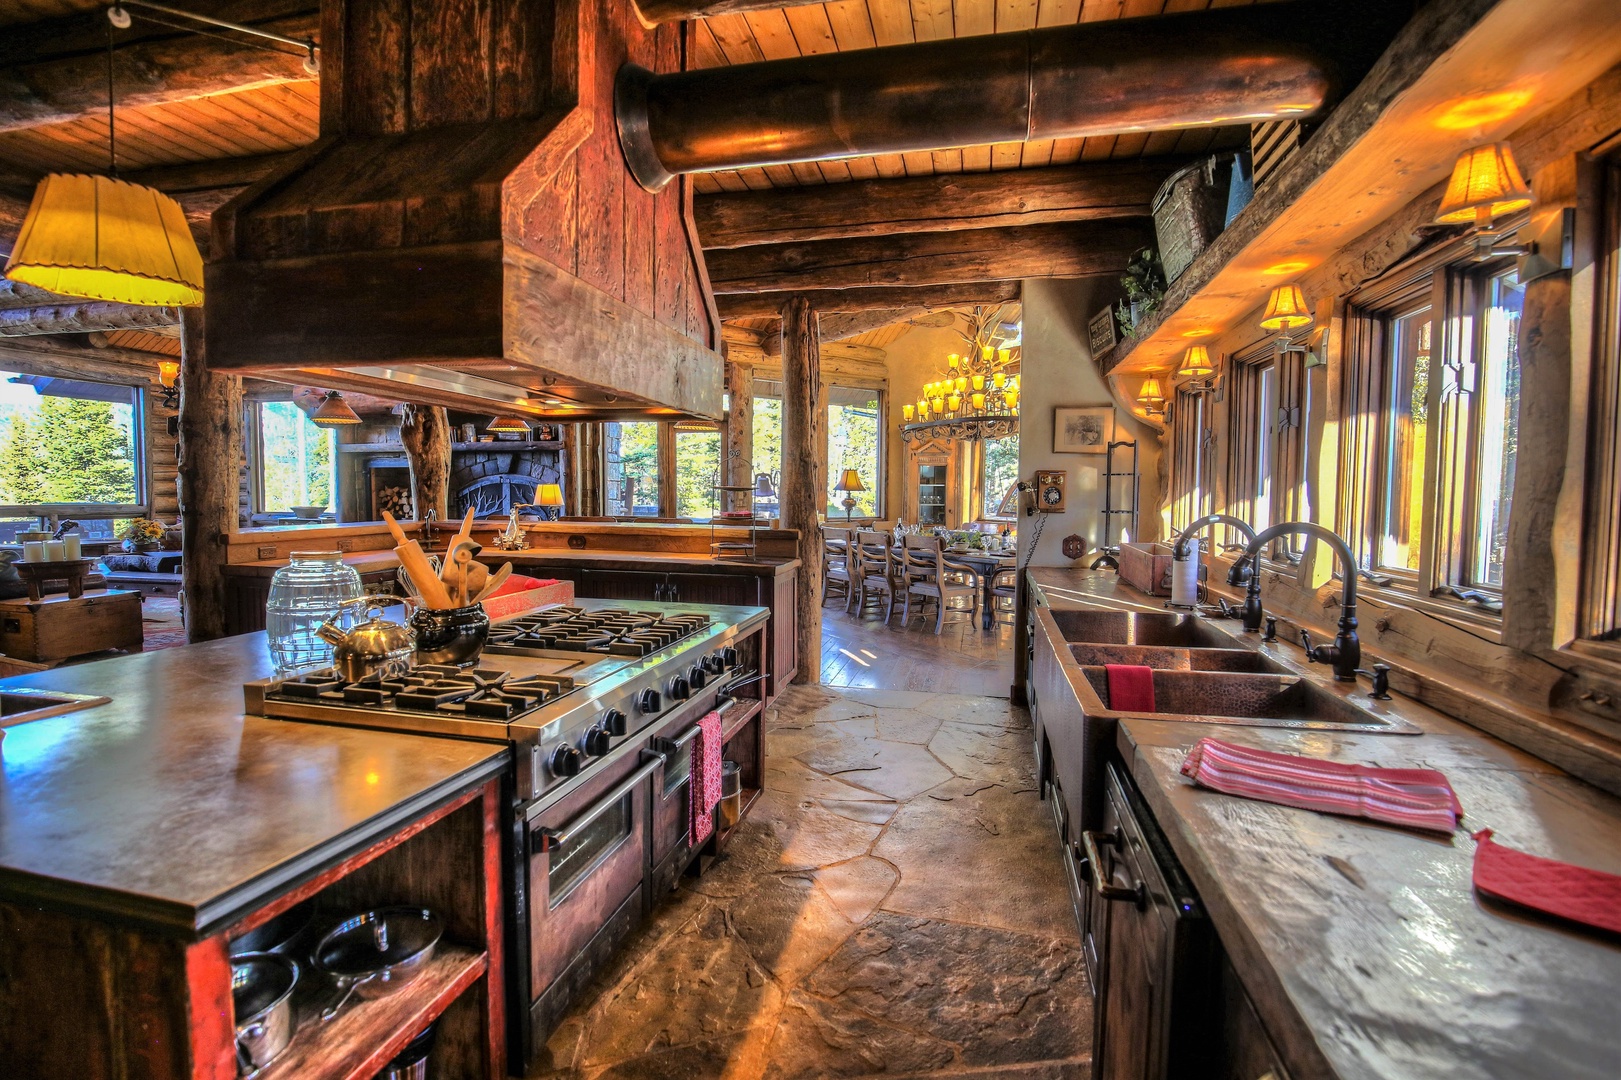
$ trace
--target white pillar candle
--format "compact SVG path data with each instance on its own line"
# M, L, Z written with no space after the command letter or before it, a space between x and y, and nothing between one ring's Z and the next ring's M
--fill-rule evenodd
M56 562L61 562L64 558L64 544L62 540L50 540L45 542L45 561Z
M64 559L75 560L81 558L81 536L76 533L67 533L62 540Z
M23 545L23 562L43 562L45 558L45 543L41 541L25 541Z

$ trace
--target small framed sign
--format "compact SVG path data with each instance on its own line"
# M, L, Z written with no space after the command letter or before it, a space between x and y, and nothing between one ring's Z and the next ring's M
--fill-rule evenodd
M1112 306L1107 306L1092 317L1088 323L1090 344L1092 355L1096 358L1109 351L1116 343L1116 323Z

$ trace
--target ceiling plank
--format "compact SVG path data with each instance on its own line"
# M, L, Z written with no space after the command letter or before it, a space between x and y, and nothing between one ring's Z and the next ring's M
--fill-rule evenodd
M801 293L811 301L812 309L822 313L868 311L877 309L916 308L931 310L977 304L999 304L1021 299L1021 284L1020 280L985 280L940 286L908 287L883 287L805 291ZM752 294L716 295L717 306L723 318L778 316L790 293L760 292Z
M119 106L133 107L185 100L234 90L315 79L290 45L269 50L238 34L237 40L163 28L137 9L132 35L119 34L113 56L116 99ZM100 8L93 13L8 29L7 42L0 60L0 132L68 121L107 111L106 15ZM230 9L235 18L293 38L314 38L319 30L319 6L306 0L261 0L257 3L213 4L196 8Z
M1031 278L1078 277L1121 273L1132 251L1153 242L1149 223L1131 219L846 239L716 250L705 255L715 293L726 294L930 285Z
M838 238L1015 226L1148 215L1154 192L1180 162L1164 158L1154 162L1113 162L1002 173L959 173L892 180L869 180L804 189L706 195L695 199L695 216L706 250Z

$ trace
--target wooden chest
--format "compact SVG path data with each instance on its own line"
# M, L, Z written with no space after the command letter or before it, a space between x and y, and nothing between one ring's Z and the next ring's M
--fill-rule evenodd
M38 601L22 599L0 601L0 654L28 661L53 661L114 649L142 650L143 642L141 595L135 592L114 590L88 591L78 598L51 596Z

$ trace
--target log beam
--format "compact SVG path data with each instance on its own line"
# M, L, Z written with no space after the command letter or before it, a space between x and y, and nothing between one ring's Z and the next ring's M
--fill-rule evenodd
M1021 294L1021 282L1017 280L983 280L942 286L914 286L813 290L804 294L825 319L829 313L914 308L930 311L953 307L1000 304L1018 300ZM720 295L716 297L721 316L726 319L771 316L779 314L785 299L781 293L763 293Z
M636 6L646 22L655 24L686 21L723 15L768 10L786 7L800 6L805 0L636 0Z
M415 518L423 520L427 511L432 510L441 522L449 519L450 513L448 501L452 454L452 433L447 409L441 406L427 406L407 404L404 409L399 438L406 453L412 486Z
M992 173L959 173L886 180L870 180L793 189L707 195L695 199L695 218L706 250L867 236L878 236L1148 216L1156 189L1181 161L1165 158L1125 163L1108 162Z
M784 370L782 410L782 474L779 492L782 527L798 531L798 557L801 563L797 581L796 628L798 662L795 683L814 683L820 680L821 636L822 542L818 519L826 493L818 485L819 461L825 445L822 428L824 412L819 408L821 379L817 314L804 297L793 297L782 307Z
M728 362L725 367L726 388L730 401L724 429L724 482L732 487L753 483L753 367L747 364ZM749 492L728 492L730 497L721 508L735 512L753 510L753 498Z
M719 250L707 254L712 283L717 294L956 284L1000 279L1071 278L1121 274L1134 250L1154 242L1148 222L1130 221L1090 222L882 237L868 237Z
M243 37L203 35L160 26L136 8L134 29L121 38L115 34L114 77L119 105L126 108L170 103L229 91L315 79L294 51L270 51ZM82 17L46 21L19 29L8 27L8 43L0 63L0 132L63 122L106 112L107 76L106 15L99 8L88 21ZM319 35L319 6L304 0L266 0L232 5L237 21L249 22L300 40ZM99 37L85 26L99 21ZM204 5L220 10L228 5Z
M185 308L181 315L182 358L180 380L178 475L183 545L183 608L189 642L209 641L226 635L225 569L228 562L228 541L238 528L243 448L243 389L240 377L213 372L204 361L203 308Z
M85 301L64 299L60 302L22 308L0 309L0 337L23 337L64 333L80 333L129 329L146 329L175 326L179 319L178 308L152 307L105 301Z

